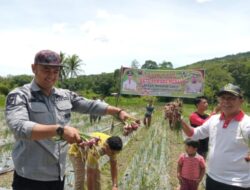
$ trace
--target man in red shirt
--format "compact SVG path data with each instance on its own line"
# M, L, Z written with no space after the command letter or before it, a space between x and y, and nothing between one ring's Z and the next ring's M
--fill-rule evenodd
M192 113L189 117L190 125L195 128L202 125L209 116L205 111L207 110L208 106L208 102L206 97L204 96L200 96L195 99L194 103L196 107L196 111ZM208 144L209 138L206 138L204 139L199 140L199 146L197 152L204 157L205 160L208 150Z
M200 96L195 99L194 103L197 109L196 111L192 113L189 117L190 125L194 128L195 128L202 125L209 117L219 112L220 110L220 108L219 103L214 109L213 111L209 116L206 112L206 111L208 107L208 102L207 97L203 96ZM208 146L209 138L204 138L206 139L200 139L199 142L198 153L204 157L205 160L207 155L208 150Z

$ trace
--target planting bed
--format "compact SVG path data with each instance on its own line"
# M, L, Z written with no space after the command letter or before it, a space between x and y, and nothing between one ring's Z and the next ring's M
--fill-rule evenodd
M170 130L166 122L163 118L163 105L155 106L156 110L153 116L152 126L148 128L142 127L134 133L126 137L122 136L122 130L117 125L111 133L110 128L112 120L112 116L104 116L99 124L97 123L90 127L89 117L78 114L73 114L71 124L76 127L85 132L100 131L104 131L113 135L118 135L122 137L125 145L124 149L118 156L119 178L119 189L124 190L148 189L149 190L169 190L176 189L178 185L178 182L176 178L176 162L179 155L183 150L182 138L177 136L174 132ZM13 169L13 165L10 156L10 152L12 148L13 140L12 135L7 128L3 118L3 113L0 111L0 139L8 139L8 140L0 142L1 149L0 154L0 168L7 166ZM111 181L109 165L106 157L103 157L101 161L102 169L101 177L103 190L111 189ZM68 162L67 168L65 186L65 190L73 190L74 174L70 162ZM0 189L3 188L11 189L12 172L7 172L7 173L0 175ZM142 121L144 114L144 106L137 106L135 107L127 107L126 110L134 115Z

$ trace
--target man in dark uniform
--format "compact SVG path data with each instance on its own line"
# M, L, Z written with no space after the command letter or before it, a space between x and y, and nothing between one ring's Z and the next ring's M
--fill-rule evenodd
M60 70L62 66L59 54L50 50L42 50L36 54L34 62L31 66L34 74L34 78L30 83L15 89L8 94L6 105L6 120L9 127L13 133L16 140L12 154L15 169L13 182L12 186L14 190L62 190L64 185L65 165L67 150L67 143L76 143L81 146L82 141L78 130L70 125L71 111L79 112L85 114L106 115L104 114L117 115L121 120L125 120L131 116L121 109L116 107L111 106L101 102L86 99L69 90L56 88L54 86L59 77ZM51 137L59 136L66 141L55 142Z

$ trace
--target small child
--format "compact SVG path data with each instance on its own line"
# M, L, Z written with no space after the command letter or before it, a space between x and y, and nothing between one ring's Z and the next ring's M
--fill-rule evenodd
M151 125L151 121L153 110L154 112L153 100L150 100L148 105L146 107L146 111L143 122L146 127L149 127Z
M186 139L185 142L185 149L186 153L182 153L180 156L178 161L177 176L181 185L180 190L197 190L200 182L201 182L204 176L205 172L205 161L203 157L197 153L198 145L199 147L199 143L198 141L194 141L190 139Z

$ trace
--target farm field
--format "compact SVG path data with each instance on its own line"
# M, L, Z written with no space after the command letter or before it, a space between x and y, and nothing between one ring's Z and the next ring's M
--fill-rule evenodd
M184 151L184 148L182 134L175 131L171 131L167 123L163 116L163 104L156 104L151 127L147 128L142 125L137 131L127 137L122 137L125 144L123 151L118 155L119 175L119 189L126 190L134 189L163 190L176 190L178 186L178 181L176 177L177 160L180 153ZM116 126L112 132L110 130L112 120L112 116L104 116L99 124L98 122L91 127L88 115L73 114L72 125L85 132L102 131L114 135L122 135L121 127ZM10 152L12 148L13 140L12 134L8 130L3 117L3 112L0 112L0 140L1 138L0 149L0 168L7 167L13 167L11 161ZM102 189L105 190L111 189L111 179L110 175L109 164L106 164L107 160L105 157L101 160L102 170ZM124 109L142 121L145 109L144 105L138 106L123 106ZM73 190L73 186L74 180L72 168L70 162L68 162L65 185L65 190ZM2 188L11 189L12 176L12 172L7 172L7 173L0 175L0 189ZM193 111L194 107L193 105L184 105L184 117L187 119L187 115ZM204 189L203 185L200 185L200 190Z

